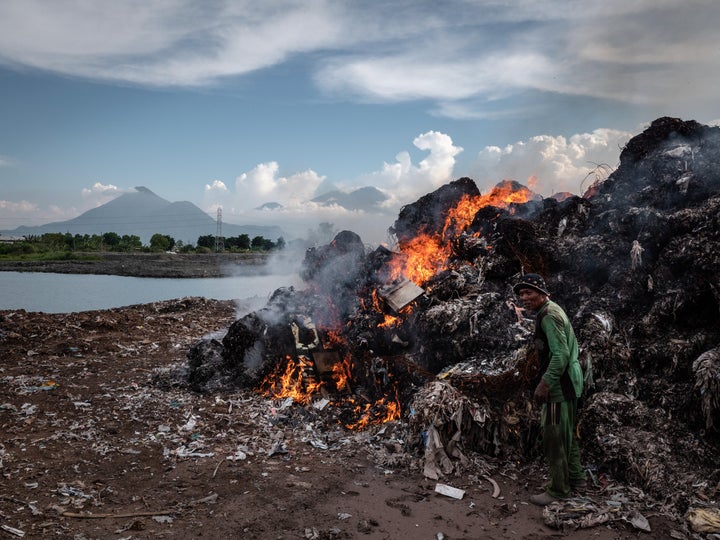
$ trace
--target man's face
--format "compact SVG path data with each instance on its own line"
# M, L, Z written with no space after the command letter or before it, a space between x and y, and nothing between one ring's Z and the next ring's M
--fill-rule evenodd
M531 288L524 288L519 291L518 295L523 306L527 310L536 311L545 303L547 296Z

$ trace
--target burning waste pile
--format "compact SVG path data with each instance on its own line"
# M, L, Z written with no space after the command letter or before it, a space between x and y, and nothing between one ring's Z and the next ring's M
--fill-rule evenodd
M538 372L533 345L534 322L515 307L512 286L522 273L535 272L545 276L553 299L566 309L578 337L586 381L579 425L583 462L683 511L693 498L716 499L719 491L720 407L720 130L689 121L661 117L622 150L619 169L590 187L582 197L564 194L545 199L516 182L504 181L483 195L469 177L456 180L404 207L391 229L398 244L368 251L357 234L344 230L328 245L308 250L302 267L306 290L277 289L265 307L234 322L222 340L204 339L189 350L189 382L195 390L205 392L240 385L297 405L298 410L322 411L327 423L355 431L397 419L408 428L407 451L423 457L426 476L438 478L458 468L469 451L513 461L537 456L538 410L531 398Z

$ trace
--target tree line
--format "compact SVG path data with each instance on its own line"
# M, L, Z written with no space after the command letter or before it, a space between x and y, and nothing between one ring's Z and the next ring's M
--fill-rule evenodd
M241 252L256 251L263 252L285 248L285 242L281 236L274 242L261 236L251 238L246 233L235 237L221 238L219 243L214 235L199 236L196 245L177 240L170 236L157 233L152 236L148 244L143 244L138 235L122 235L112 232L102 234L93 234L47 233L39 235L29 235L20 241L0 243L0 255L30 255L63 252L67 253L111 251L118 252L155 252L174 251L186 253L208 253L218 251L221 246L223 252Z

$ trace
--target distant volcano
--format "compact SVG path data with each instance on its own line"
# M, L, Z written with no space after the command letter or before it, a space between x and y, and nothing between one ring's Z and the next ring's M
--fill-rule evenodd
M138 235L143 243L148 243L153 234L159 233L170 236L185 243L195 244L200 236L216 234L217 228L216 220L189 201L171 202L158 196L146 187L135 187L136 191L124 194L99 207L90 210L71 220L36 226L22 226L10 231L2 231L6 234L17 236L28 235L38 235L47 233L96 234L114 232L120 235ZM275 226L237 225L223 222L222 228L223 236L230 237L246 234L251 238L258 236L273 240L285 235L283 229Z
M338 190L329 191L312 199L312 201L326 206L333 205L337 205L345 208L349 210L364 210L369 211L376 210L388 197L375 187L363 187L348 193Z

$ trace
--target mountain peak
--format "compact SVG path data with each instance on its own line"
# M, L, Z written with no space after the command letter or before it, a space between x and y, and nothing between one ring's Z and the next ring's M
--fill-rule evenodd
M200 236L213 235L217 232L217 223L215 219L195 205L187 201L171 202L159 196L145 186L140 186L117 197L70 220L31 227L24 226L6 232L19 235L52 233L91 234L102 234L108 232L114 232L122 236L126 234L139 236L143 243L148 243L154 233L166 234L187 244L194 244ZM223 228L226 237L247 234L251 237L260 236L271 239L286 235L278 226L242 225L224 223Z

